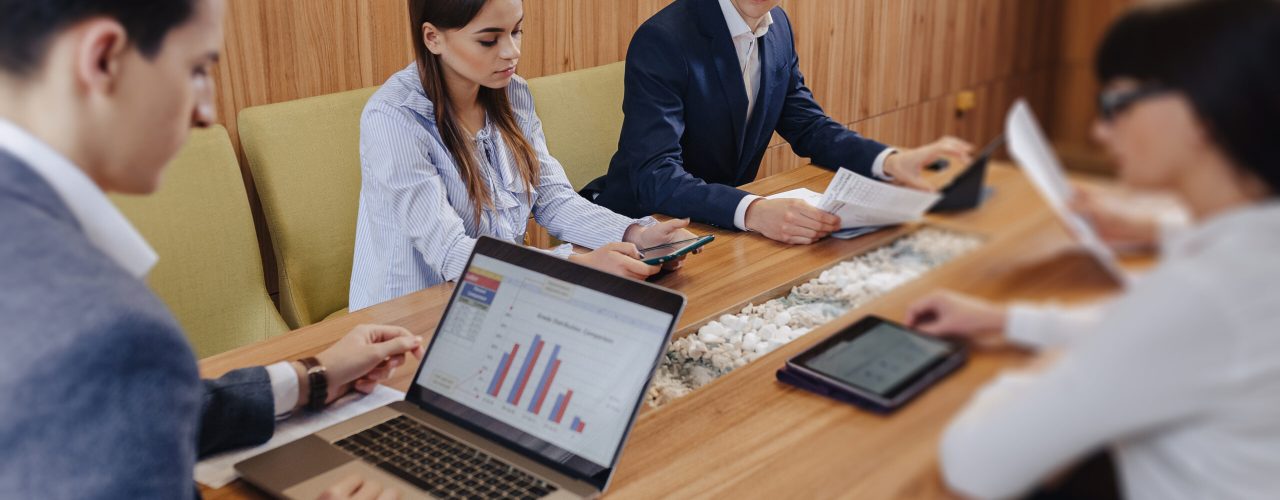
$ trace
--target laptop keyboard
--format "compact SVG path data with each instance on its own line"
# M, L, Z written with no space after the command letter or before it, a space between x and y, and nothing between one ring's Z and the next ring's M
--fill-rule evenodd
M513 467L475 448L434 431L429 427L407 416L400 416L336 442L336 446L406 481L439 498L531 499L543 497L557 490L555 486Z

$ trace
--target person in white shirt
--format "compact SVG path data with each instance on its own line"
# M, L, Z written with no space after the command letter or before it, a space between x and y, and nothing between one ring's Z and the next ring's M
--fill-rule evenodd
M1048 351L1034 368L1002 375L977 394L946 430L940 449L941 469L949 487L971 497L1000 498L1025 494L1093 454L1109 451L1125 497L1134 499L1275 498L1280 492L1280 323L1280 173L1275 132L1280 109L1280 4L1271 0L1220 0L1144 8L1127 14L1112 27L1098 53L1101 117L1094 133L1118 162L1122 183L1135 188L1166 189L1177 193L1190 211L1194 226L1167 243L1158 266L1114 300L1081 309L1004 307L955 293L937 293L919 301L908 310L908 322L926 333L964 337L982 344L1007 344Z

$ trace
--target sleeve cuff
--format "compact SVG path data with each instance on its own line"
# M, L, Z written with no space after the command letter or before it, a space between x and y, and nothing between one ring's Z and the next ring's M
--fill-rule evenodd
M459 242L448 253L445 257L442 268L442 272L444 281L457 281L462 275L478 240L463 236Z
M739 230L746 231L750 231L746 226L745 218L747 210L751 203L763 197L752 194L748 194L742 198L735 211L734 220L734 224Z
M277 418L288 415L297 404L299 387L296 372L289 362L279 362L266 367L272 390L274 405L274 414Z
M872 173L875 178L885 181L892 181L893 177L884 173L884 165L886 160L889 156L898 152L898 150L891 148L887 148L879 154L873 162Z
M1067 346L1088 335L1096 328L1104 312L1105 302L1071 307L1033 306L1026 304L1014 304L1009 307L1006 328L1006 338L1018 345L1029 348L1043 349Z
M1184 211L1177 211L1163 212L1156 216L1157 232L1157 244L1161 251L1167 250L1174 247L1186 236L1191 233L1192 225L1189 214Z
M1009 307L1005 334L1008 340L1021 347L1032 349L1040 349L1045 347L1048 342L1046 332L1049 328L1051 311L1024 304L1014 304Z
M572 244L565 243L550 249L540 249L534 248L534 249L562 259L566 259L574 253Z

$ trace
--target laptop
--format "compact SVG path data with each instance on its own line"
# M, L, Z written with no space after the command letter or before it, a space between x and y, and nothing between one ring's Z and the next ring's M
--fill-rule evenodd
M985 187L985 178L988 164L991 157L999 146L1003 145L1005 136L999 135L981 151L965 171L958 175L945 187L941 189L942 198L930 208L929 212L946 212L966 210L977 208L986 197L988 193Z
M312 499L343 478L356 473L400 490L403 498L595 498L607 488L650 381L662 357L686 300L682 295L647 283L618 277L527 248L485 237L479 239L405 398L237 464L235 469L250 483L276 496Z

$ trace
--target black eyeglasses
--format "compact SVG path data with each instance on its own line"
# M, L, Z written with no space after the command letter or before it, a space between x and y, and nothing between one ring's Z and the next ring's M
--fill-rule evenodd
M1167 93L1169 89L1159 85L1147 85L1124 91L1101 92L1098 97L1099 115L1103 121L1112 121L1119 115L1135 104L1145 99Z

